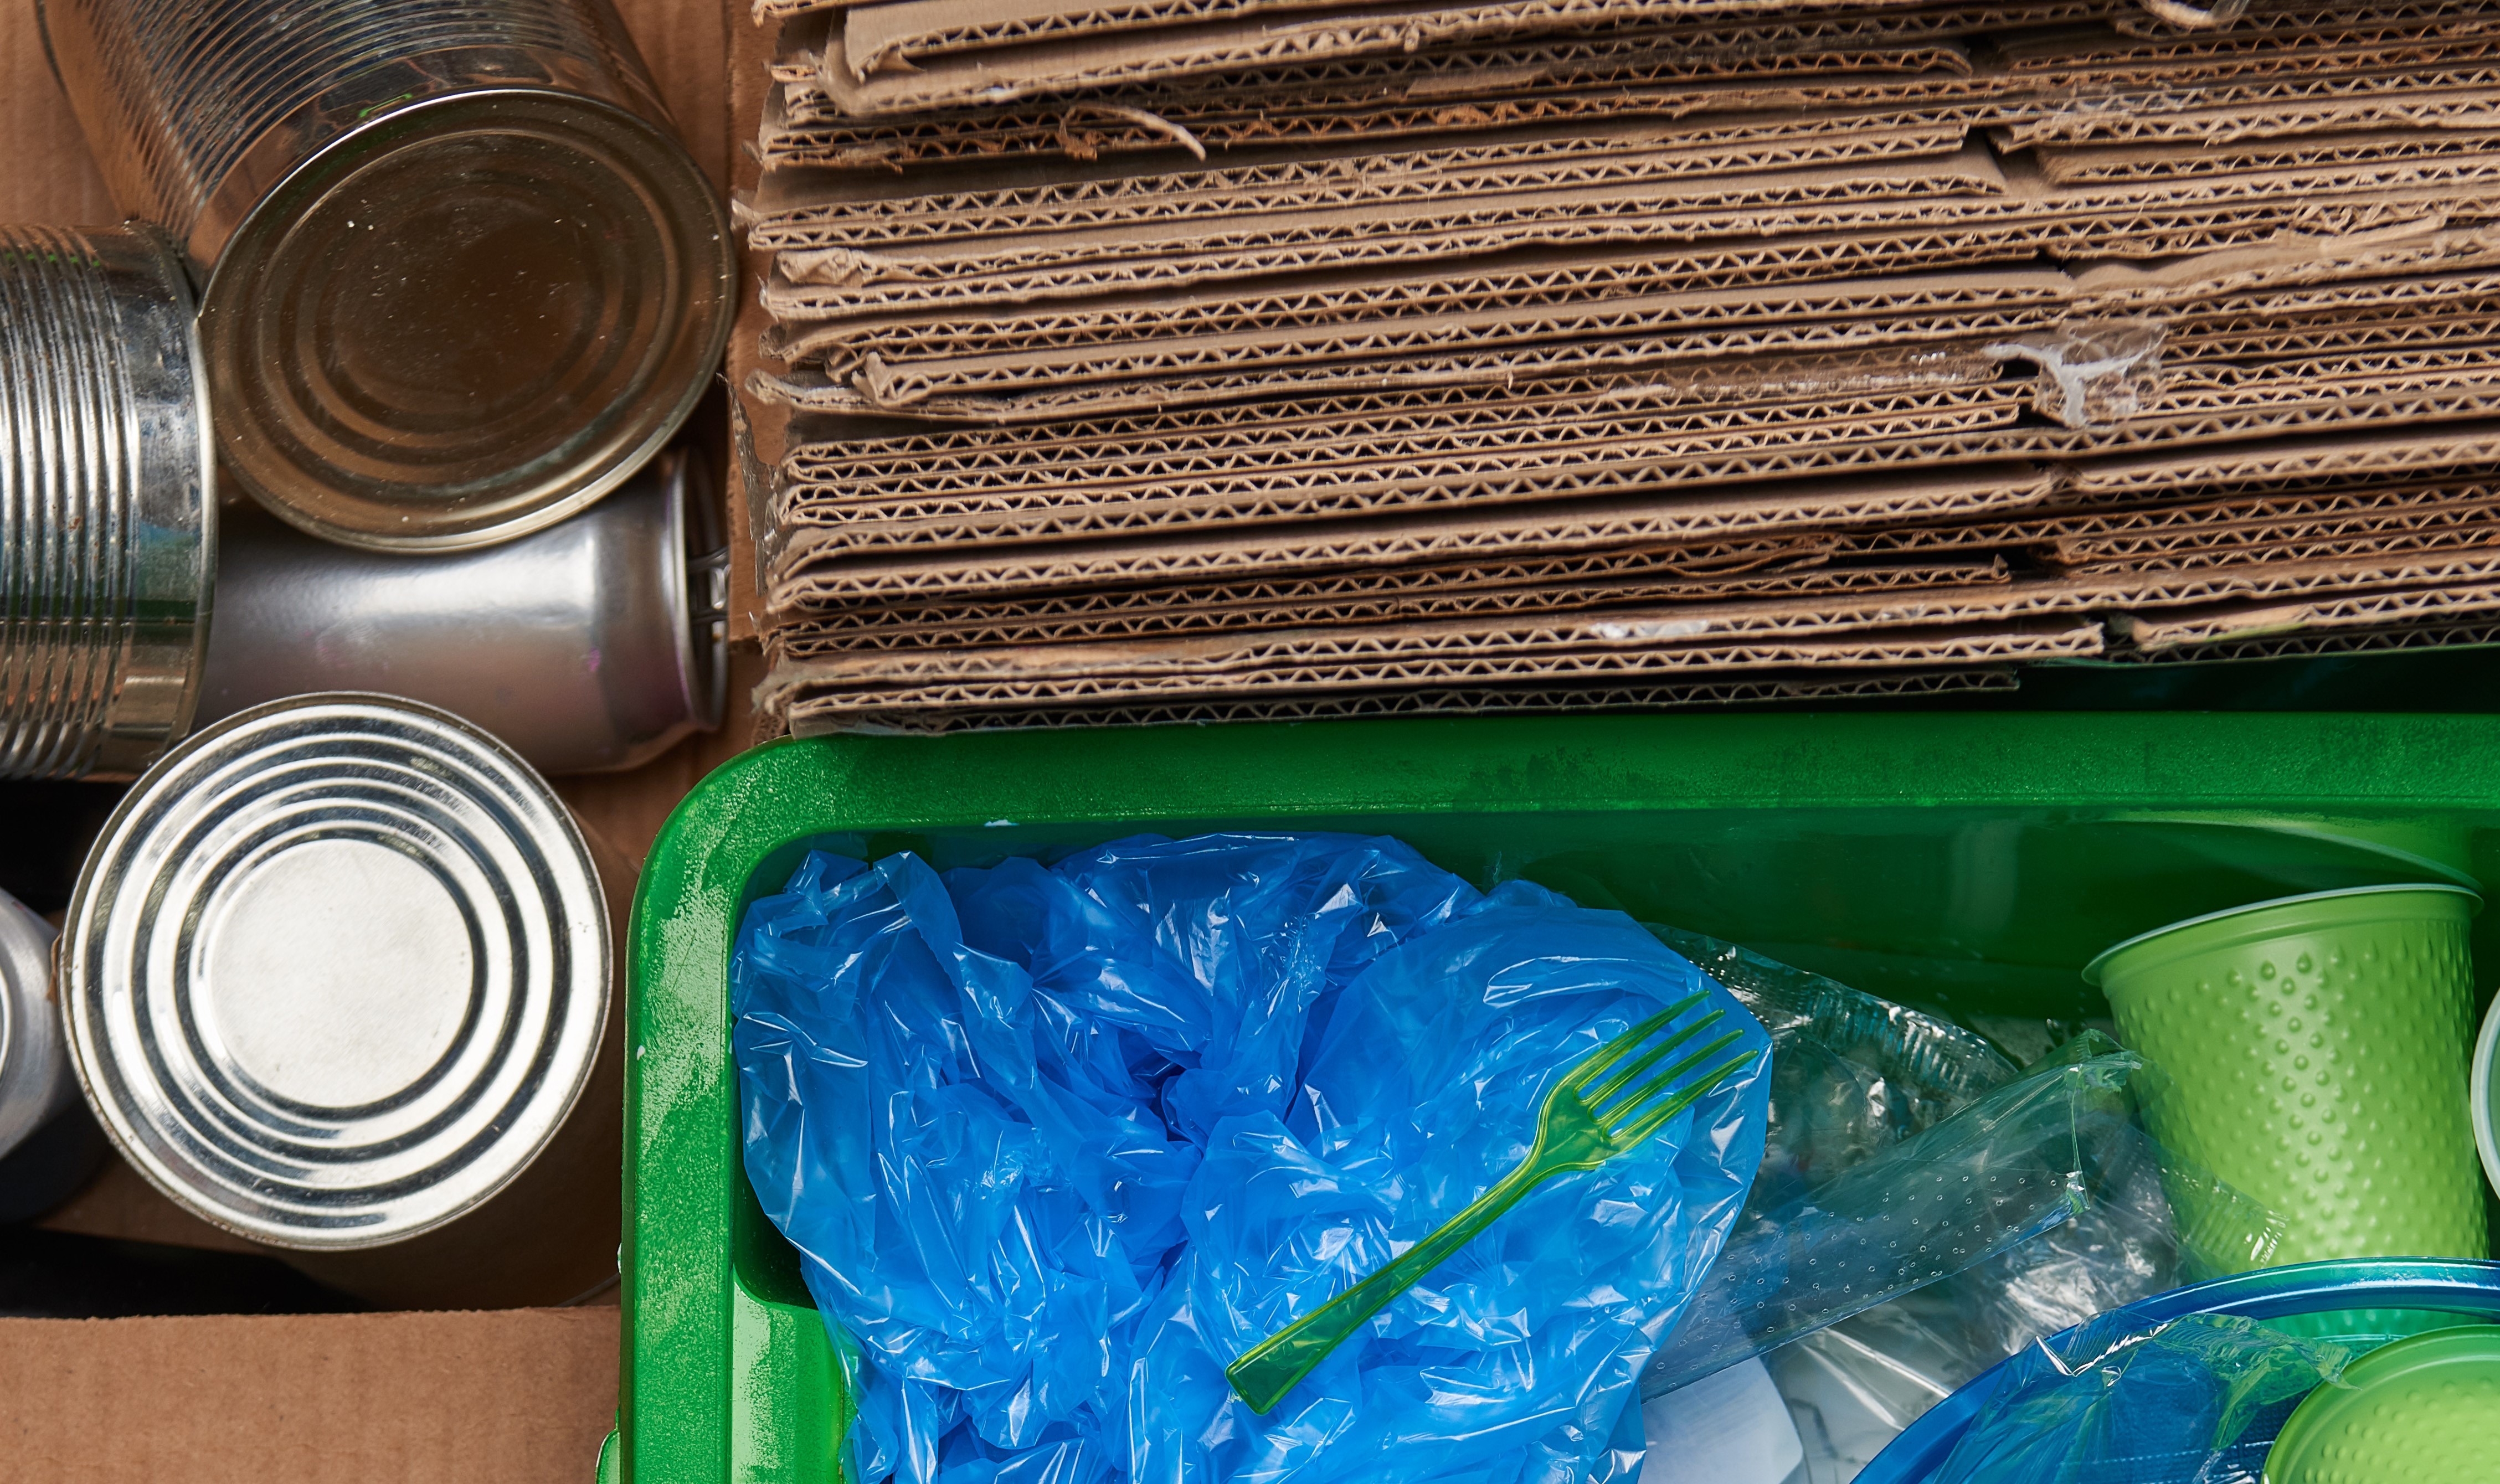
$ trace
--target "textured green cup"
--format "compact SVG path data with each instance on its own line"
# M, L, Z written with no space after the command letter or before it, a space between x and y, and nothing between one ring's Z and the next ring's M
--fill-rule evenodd
M2184 921L2114 945L2084 971L2108 995L2123 1040L2156 1072L2146 1115L2151 1132L2183 1170L2196 1170L2270 1212L2281 1222L2279 1241L2232 1266L2251 1267L2366 1256L2486 1257L2480 1165L2466 1107L2471 982L2467 926L2480 898L2451 884L2361 888L2286 898ZM2189 1227L2205 1222L2197 1180L2171 1181L2174 1207Z
M2346 1368L2339 1384L2321 1385L2301 1402L2274 1440L2264 1468L2265 1484L2485 1484L2500 1477L2500 1325L2478 1325L2425 1333L2378 1349Z

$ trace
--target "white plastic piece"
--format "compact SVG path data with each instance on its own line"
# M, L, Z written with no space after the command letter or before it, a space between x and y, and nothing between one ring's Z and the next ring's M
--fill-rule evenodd
M1758 1356L1643 1403L1643 1422L1647 1450L1638 1484L1781 1484L1803 1461L1803 1448L1786 1402Z

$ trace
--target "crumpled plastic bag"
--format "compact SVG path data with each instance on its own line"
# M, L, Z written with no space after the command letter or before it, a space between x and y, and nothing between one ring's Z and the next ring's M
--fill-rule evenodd
M1586 909L1524 881L1483 895L1391 839L1222 835L1116 841L1045 866L1025 859L939 875L908 853L871 866L819 852L746 915L732 972L747 1171L766 1212L803 1253L805 1275L853 1369L857 1475L923 1484L1296 1483L1566 1484L1637 1471L1616 1435L1641 1363L1700 1284L1761 1158L1767 1036L1726 991L1621 913ZM1700 992L1757 1059L1635 1151L1548 1182L1345 1343L1264 1418L1231 1396L1222 1367L1459 1212L1527 1154L1545 1091L1583 1056L1660 1006Z
M2008 1361L1981 1409L1935 1476L1933 1484L1982 1484L2020 1479L2031 1484L2259 1484L2267 1449L2291 1409L2315 1387L2335 1381L2354 1352L2340 1344L2297 1337L2233 1315L2190 1315L2150 1326L2120 1312L2034 1344Z

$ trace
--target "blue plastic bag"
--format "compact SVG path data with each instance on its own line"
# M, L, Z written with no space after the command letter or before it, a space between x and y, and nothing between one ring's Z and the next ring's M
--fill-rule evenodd
M1690 1298L1741 1204L1761 1152L1768 1037L1732 998L1626 916L1582 908L1526 882L1482 894L1390 839L1231 835L1113 842L1045 867L1026 859L940 875L907 853L871 865L819 853L747 914L732 973L748 1172L768 1214L803 1253L806 1278L837 1333L856 1342L854 1466L869 1484L897 1473L913 1484L1216 1484L1233 1481L1562 1484L1637 1469L1618 1429L1642 1361ZM1264 1418L1231 1396L1223 1366L1453 1216L1526 1155L1545 1090L1584 1055L1665 1003L1702 992L1758 1059L1634 1152L1547 1183L1345 1343Z

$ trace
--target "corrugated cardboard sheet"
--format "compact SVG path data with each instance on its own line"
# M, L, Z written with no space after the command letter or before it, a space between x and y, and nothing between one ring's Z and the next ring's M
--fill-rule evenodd
M1327 709L1743 703L1811 679L1820 695L2063 657L2162 658L2249 643L2479 643L2495 575L2487 478L2500 468L2500 0L2271 5L2236 18L2124 0L1955 5L1760 0L1538 0L1356 5L1321 0L894 0L843 7L766 0L772 41L752 55L756 172L739 206L763 281L742 390L776 439L754 499L772 711L802 731L1323 713Z

